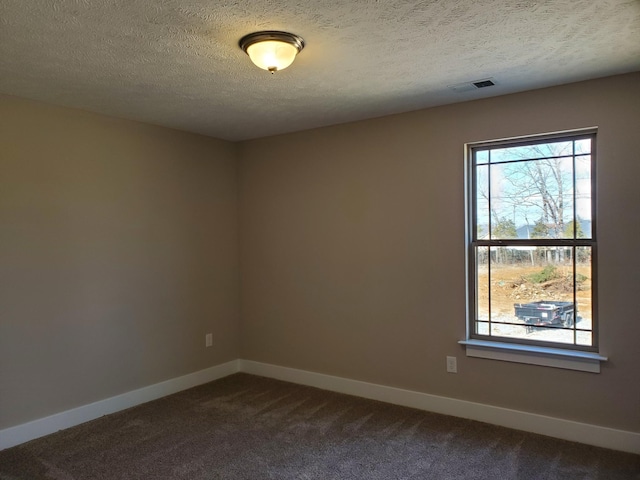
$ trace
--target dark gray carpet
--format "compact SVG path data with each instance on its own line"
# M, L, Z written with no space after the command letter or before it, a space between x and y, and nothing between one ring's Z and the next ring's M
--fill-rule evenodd
M359 479L374 480L407 479L470 479L619 480L640 479L640 456L587 446L484 424L358 398L245 374L232 376L118 413L0 452L0 479L52 479L63 480L108 479Z

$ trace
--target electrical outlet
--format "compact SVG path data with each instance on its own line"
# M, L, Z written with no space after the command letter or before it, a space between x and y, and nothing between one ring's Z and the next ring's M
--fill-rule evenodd
M208 347L212 347L213 342L212 339L212 333L207 333L205 337L205 346Z
M452 373L457 373L457 358L453 356L447 356L446 359L446 366L447 372Z

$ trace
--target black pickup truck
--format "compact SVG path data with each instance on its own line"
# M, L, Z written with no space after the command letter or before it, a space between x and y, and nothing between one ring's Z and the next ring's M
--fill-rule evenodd
M515 314L518 318L524 321L527 326L527 330L530 331L535 327L569 327L573 326L576 316L575 308L573 302L556 301L539 301L525 304L518 303L514 304Z

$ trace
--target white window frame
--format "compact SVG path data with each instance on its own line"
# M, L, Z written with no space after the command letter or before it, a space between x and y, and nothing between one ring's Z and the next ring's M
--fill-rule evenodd
M513 362L599 373L601 363L608 359L599 353L597 313L597 279L596 207L595 184L596 128L588 128L547 134L508 138L496 140L470 143L465 144L464 160L465 184L465 227L466 294L466 338L458 343L465 345L467 356ZM593 250L593 337L592 347L560 344L556 345L548 342L524 341L474 334L474 325L476 320L475 279L474 241L477 230L473 208L475 195L473 152L484 147L497 148L565 139L574 139L586 136L592 136L592 234L589 245Z

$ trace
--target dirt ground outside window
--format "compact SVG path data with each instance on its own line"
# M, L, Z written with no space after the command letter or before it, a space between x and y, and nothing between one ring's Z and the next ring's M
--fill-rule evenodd
M592 345L592 311L591 264L578 264L576 268L577 288L576 294L577 312L575 328L566 329L554 327L545 327L527 328L522 320L516 318L514 304L544 301L564 301L573 302L573 267L569 265L555 265L555 278L540 282L531 280L544 269L544 265L509 264L505 265L492 264L491 269L490 289L491 317L491 335L500 336L586 345ZM478 319L488 320L489 292L488 284L489 278L487 265L478 267ZM489 335L489 323L479 323L477 333ZM521 325L500 324L501 322L517 323Z

